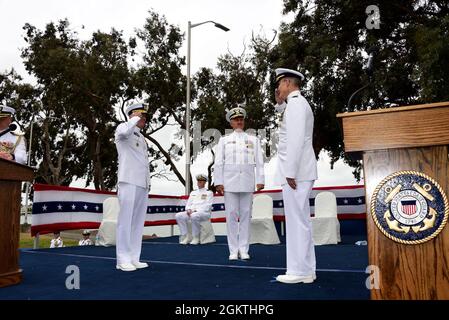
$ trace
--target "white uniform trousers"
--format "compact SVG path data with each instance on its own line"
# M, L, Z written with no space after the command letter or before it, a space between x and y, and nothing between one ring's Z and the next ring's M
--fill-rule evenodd
M185 212L180 212L175 215L176 220L179 228L180 230L180 234L183 236L187 235L188 231L188 229L187 225L189 220L191 221L192 229L192 236L195 237L199 237L200 233L200 223L209 219L210 217L210 213L208 212L203 212L199 211L191 214L189 218L188 214Z
M226 215L227 233L227 237L230 254L238 254L238 252L247 254L249 250L250 228L250 224L253 196L253 192L226 192L225 190L224 195Z
M316 262L315 251L312 236L312 228L310 216L310 211L309 198L314 181L297 181L297 187L295 191L287 184L282 185L284 209L286 222L286 240L287 262L287 275L304 276L309 276L314 274L316 269Z
M120 212L117 221L116 246L117 264L122 264L135 262L139 262L141 252L143 231L148 202L148 189L127 183L120 182L118 189L118 197L120 205Z

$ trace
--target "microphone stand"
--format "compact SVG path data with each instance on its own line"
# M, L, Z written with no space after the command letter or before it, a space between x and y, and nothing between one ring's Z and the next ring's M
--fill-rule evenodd
M15 127L13 127L10 125L7 129L0 133L0 137L11 131L13 131L17 128L16 124Z
M348 100L347 105L347 111L349 111L352 104L352 101L354 97L372 84L373 76L373 72L371 68L367 70L367 71L369 79L369 82L354 92L352 94ZM348 157L353 160L361 160L362 158L362 153L360 152L356 152L349 154ZM340 127L340 132L343 137L342 131L343 133L342 127Z
M363 86L355 91L350 97L347 103L347 109L349 112L352 102L353 98L360 92L367 88L372 82L371 79L372 79L370 76L369 80L370 79L368 83Z
M347 104L347 110L349 111L351 107L353 98L359 93L365 89L372 83L373 77L373 64L374 54L376 54L379 50L377 46L373 46L367 50L370 54L370 57L368 61L367 73L369 78L369 82L354 92L350 97Z

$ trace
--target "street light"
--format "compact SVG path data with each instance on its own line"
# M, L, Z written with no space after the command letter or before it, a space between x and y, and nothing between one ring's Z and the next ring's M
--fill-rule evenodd
M213 23L215 27L216 27L226 32L230 30L230 29L223 25L219 23L210 20L199 23L193 24L188 20L187 45L187 78L186 101L186 117L185 122L186 128L185 133L186 155L186 168L185 191L186 195L189 195L190 191L190 130L190 102L191 98L190 87L190 62L191 40L191 29L198 26L208 23Z

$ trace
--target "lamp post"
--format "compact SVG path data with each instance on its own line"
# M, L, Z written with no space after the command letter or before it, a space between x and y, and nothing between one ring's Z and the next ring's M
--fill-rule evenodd
M210 20L199 23L193 24L188 20L187 39L187 77L186 100L186 109L185 124L186 128L185 133L186 157L186 168L185 191L186 195L189 195L190 191L190 128L190 102L191 98L190 85L190 69L191 35L191 29L198 26L208 23L213 23L215 27L216 27L226 32L230 30L230 29L219 23Z

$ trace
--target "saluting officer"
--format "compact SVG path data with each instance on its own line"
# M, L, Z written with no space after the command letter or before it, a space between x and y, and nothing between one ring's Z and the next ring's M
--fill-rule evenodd
M227 228L227 235L229 250L230 251L229 260L237 260L239 257L244 260L250 259L249 253L250 223L254 188L255 190L255 183L258 191L264 188L264 166L262 150L259 139L255 136L250 135L244 132L244 120L246 117L246 110L240 107L236 107L227 112L226 118L234 130L233 133L220 138L216 148L214 170L214 181L218 192L224 194Z
M196 245L200 243L200 222L210 219L213 200L213 192L204 188L207 181L207 176L203 174L196 175L198 189L191 192L188 199L185 209L186 211L177 213L175 216L180 230L181 238L181 244L189 244ZM191 222L193 239L189 239L187 223L190 219Z
M147 144L144 137L140 131L145 126L148 109L146 104L139 103L128 106L126 110L129 117L128 121L119 125L116 130L115 135L115 139L118 155L118 197L120 205L120 211L117 222L116 244L117 264L116 268L125 271L133 271L137 269L149 267L147 263L139 262L141 251L143 230L148 203L148 194L150 186L150 176Z
M4 105L0 105L0 158L15 161L22 164L26 164L27 160L27 156L25 143L25 139L23 136L23 134L13 130L11 130L10 126L13 120L13 117L15 113L15 109Z
M317 163L312 143L314 120L313 113L310 106L299 90L301 81L305 78L300 72L279 67L276 71L276 94L277 110L283 110L283 117L279 133L277 184L282 185L283 199L286 222L286 235L287 267L286 274L277 276L277 281L285 283L312 283L316 278L316 261L312 233L310 214L309 198L314 182L317 178Z

